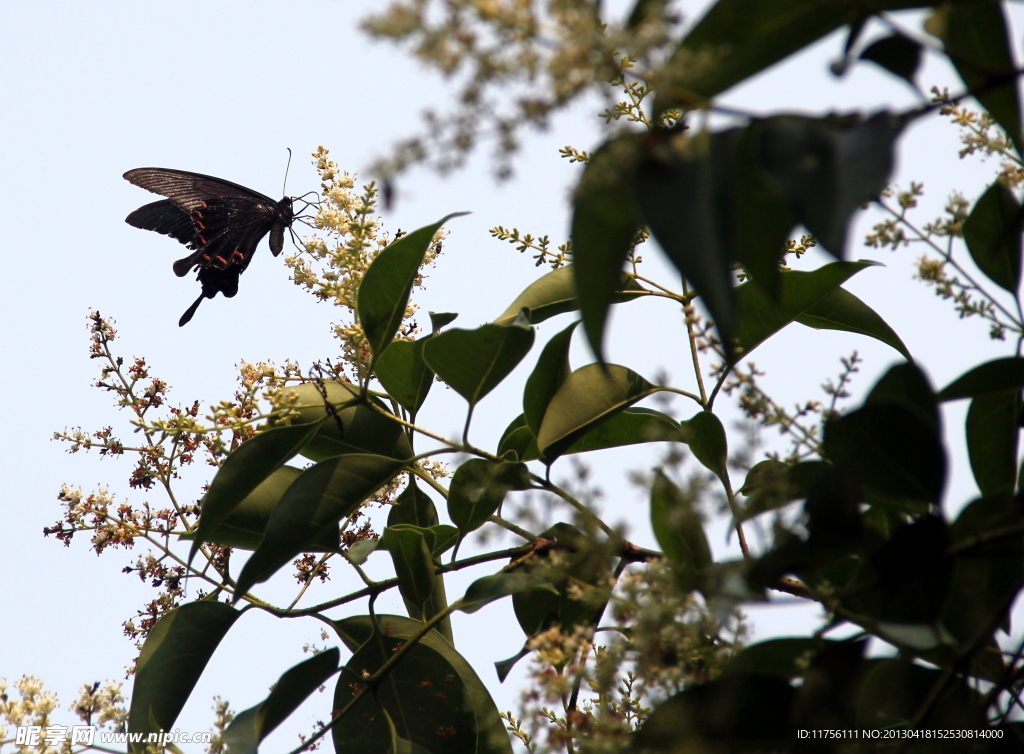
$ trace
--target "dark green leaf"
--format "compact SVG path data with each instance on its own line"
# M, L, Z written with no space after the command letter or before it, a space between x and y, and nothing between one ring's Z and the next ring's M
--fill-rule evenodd
M404 523L426 528L432 527L438 523L438 518L435 506L431 498L418 487L414 477L410 475L407 487L398 497L390 509L387 522L388 526Z
M239 549L255 550L261 541L273 509L292 483L301 475L302 470L291 466L282 466L275 471L229 513L226 518L206 535L206 541ZM309 550L316 552L336 552L340 546L337 532L326 532L309 545ZM194 540L195 532L180 535L181 540Z
M736 672L726 674L714 680L694 686L669 698L657 706L636 733L631 751L640 754L673 753L683 751L682 742L699 742L697 752L728 752L787 751L793 747L794 733L790 723L795 692L787 681L771 676Z
M578 324L578 320L552 337L545 346L532 373L526 382L523 401L525 418L528 426L534 434L538 433L547 407L553 397L572 371L569 360L569 353L573 332Z
M596 363L587 365L569 375L548 404L537 438L538 447L549 462L553 460L598 424L640 400L656 392L658 388L633 371L618 365L601 365Z
M851 332L868 336L891 346L908 359L912 358L908 350L894 330L872 309L856 296L842 288L837 288L796 318L796 322L815 329L827 329Z
M546 274L528 286L493 324L510 325L524 308L529 310L528 318L531 324L538 324L559 314L580 309L576 295L574 265L565 265ZM632 278L622 274L620 278L620 285L612 295L611 303L622 303L646 294L646 289Z
M571 232L574 260L575 289L578 293L578 302L589 343L599 360L603 359L602 341L609 307L621 285L622 268L642 223L633 200L634 173L640 156L641 140L638 135L627 135L610 140L592 154L574 196Z
M450 219L467 213L452 213L433 225L421 228L399 238L379 253L368 268L359 286L356 305L359 320L375 358L379 357L392 341L405 314L412 285L436 232Z
M224 603L204 600L183 605L170 611L160 618L149 632L139 657L132 694L128 724L129 732L147 733L172 730L176 719L216 648L241 613ZM145 747L132 749L141 751Z
M952 727L965 729L980 730L988 727L982 694L969 687L965 678L956 674L947 680L942 671L911 663L906 658L869 660L868 671L858 689L854 724L858 727L885 727L895 720L916 720L921 730ZM918 721L918 714L924 715Z
M244 566L237 582L236 600L255 584L267 580L282 566L301 553L326 529L337 526L340 520L357 510L359 505L402 470L403 464L392 459L370 454L351 454L324 461L306 470L288 489L272 513L263 541Z
M381 400L368 394L363 395L358 385L331 380L318 383L306 383L289 388L298 398L295 408L300 421L323 420L318 430L300 452L313 461L321 461L347 453L372 453L398 459L408 459L413 453L402 426L389 417L394 416ZM325 393L332 410L327 409L321 387ZM365 405L365 401L372 403L376 408Z
M701 571L713 563L711 552L704 530L702 517L694 505L694 500L684 494L658 469L652 486L650 504L652 526L658 543L666 557L676 565L682 588L687 591L697 588Z
M917 412L900 404L879 402L869 404L825 425L824 454L832 463L844 464L854 472L862 484L894 498L939 503L945 483L946 457L937 428Z
M256 754L260 742L278 726L338 670L340 654L337 648L330 648L287 670L274 685L269 695L262 703L237 714L224 733L223 738L231 754Z
M511 326L488 324L474 330L452 329L433 336L424 345L423 356L428 366L443 380L473 406L502 381L520 362L532 346L535 335L532 326L518 319Z
M810 272L786 271L780 273L780 293L778 301L773 301L754 281L748 281L736 287L737 332L738 343L744 354L748 353L774 333L805 315L814 316L814 307L827 300L848 279L862 270L878 263L866 261L853 262L834 262ZM822 315L838 315L847 321L854 308L842 309L840 300L840 307L825 305ZM812 319L816 325L821 326L823 318Z
M539 458L540 452L536 445L536 440L533 433L527 425L525 416L521 414L507 427L499 441L497 455L513 461L524 461Z
M1012 191L1001 183L997 182L990 186L977 202L963 226L963 236L973 260L980 270L999 286L1015 295L1019 289L1021 274L1021 205Z
M977 499L964 508L950 528L953 555L953 578L949 599L943 613L942 622L963 645L969 646L998 626L1009 632L1008 611L1024 581L1024 540L1020 537L1024 522L1019 505L1010 494ZM979 662L989 653L987 647L979 652Z
M375 375L388 393L393 398L412 415L416 414L425 400L434 380L434 374L423 359L423 350L426 338L413 341L394 340L379 358L375 368Z
M654 107L655 114L674 107L694 107L812 44L842 26L855 23L867 12L921 6L920 0L838 0L831 2L816 0L718 0L698 23L688 33L666 66L665 81L658 87Z
M437 313L433 312L429 312L432 328L432 332L436 332L453 321L458 317L458 313L446 312Z
M637 407L630 407L596 425L560 454L569 455L649 442L686 442L688 436L684 428L671 417L655 410ZM506 431L499 444L498 455L503 455L510 451L515 453L516 460L527 461L540 459L541 455L533 434L520 416Z
M497 709L486 688L466 660L437 631L431 631L398 663L377 689L375 695L368 695L332 730L336 751L363 754L387 751L392 736L382 718L386 713L400 737L433 754L512 754L511 744ZM372 673L392 656L393 650L416 634L422 626L420 622L399 616L376 615L381 630L375 632L369 616L357 616L338 621L334 626L348 647L357 652L347 665L336 689L334 707L340 710L364 683L363 670Z
M611 553L570 524L558 523L541 533L539 537L552 543L547 550L539 550L511 572L533 574L554 585L558 593L554 595L547 586L530 587L513 595L513 606L519 623L526 636L533 636L557 623L567 630L575 626L592 624L604 611L610 594L608 586L611 573ZM551 558L549 553L557 553L557 559Z
M434 614L427 609L429 600L434 590L435 582L435 568L433 555L434 535L427 529L422 529L406 523L387 527L381 536L380 546L390 551L393 560L401 594L411 617L418 620L429 620Z
M939 401L951 401L969 397L974 397L988 393L1024 388L1024 357L1008 357L991 361L973 368L955 380L938 394Z
M971 2L943 3L925 23L925 29L942 40L947 54L966 86L977 92L975 97L1012 140L1018 151L1022 152L1021 111L1012 44L1002 5L998 0L975 0Z
M456 470L450 485L447 505L450 519L458 528L462 536L482 526L499 507L509 491L529 489L531 485L529 472L525 464L507 462L497 463L484 459L475 458L465 461Z
M834 116L818 119L796 116L778 116L761 122L761 157L764 168L791 203L799 220L829 252L838 258L843 258L849 220L855 210L878 195L887 184L893 165L893 152L895 141L903 126L902 119L882 110L864 121L857 116L844 118Z
M929 380L922 370L913 361L902 364L898 364L889 369L872 388L866 399L866 403L898 403L917 412L919 416L937 429L941 428L941 416L939 412L937 398Z
M720 420L711 411L701 411L682 424L691 451L700 463L722 479L725 475L728 451L726 434Z
M826 640L809 637L794 637L767 640L746 647L727 664L726 673L750 673L775 677L787 681L803 674L810 660Z
M922 49L920 44L899 33L895 33L875 41L860 53L860 59L873 62L906 81L917 91L916 75L921 63Z
M467 590L464 596L458 603L458 609L466 613L473 613L491 602L523 591L527 589L537 589L546 590L555 595L559 594L558 590L549 582L541 578L524 573L501 573L481 578L473 582Z
M232 511L266 479L304 447L320 426L319 420L312 422L268 429L244 443L228 456L218 470L202 503L202 513L189 556L189 563L211 532L216 531Z
M733 311L732 264L734 256L724 229L730 227L731 215L719 206L728 190L725 166L730 143L739 130L712 134L704 132L690 139L684 134L664 136L636 170L636 198L644 219L661 248L686 280L693 285L725 342L730 343L733 331Z
M771 460L765 460L755 465L750 471L739 493L749 497L736 520L742 522L769 510L773 510L783 506L792 501L807 498L812 485L828 467L828 463L821 461L804 461L791 466L782 462Z
M457 540L458 531L453 526L439 525L436 509L430 497L418 487L414 477L410 475L408 485L391 508L388 517L388 526L392 527L401 524L410 524L422 530L429 530L433 538L432 555L436 558L449 547L454 545ZM439 574L434 577L432 593L423 610L425 614L432 616L447 608L446 590L443 575ZM436 627L448 640L452 641L452 629L450 619L446 618ZM410 603L406 603L407 610Z
M966 417L966 440L971 469L982 495L987 496L1013 492L1016 483L1019 428L1018 419L1021 410L1020 391L1006 391L979 395L972 400Z

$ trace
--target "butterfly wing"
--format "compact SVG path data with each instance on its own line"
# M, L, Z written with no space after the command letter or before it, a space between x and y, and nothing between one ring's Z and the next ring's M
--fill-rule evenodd
M195 236L195 227L189 213L179 207L171 201L165 199L145 205L131 213L126 219L127 223L137 228L149 230L168 235L185 244L191 243Z
M268 232L272 232L270 246L275 256L282 250L284 229L292 223L292 199L285 197L277 203L265 195L229 181L202 174L163 168L140 168L126 172L123 177L133 184L168 198L142 207L129 215L126 221L133 226L166 234L187 245L192 253L174 263L174 272L181 277L197 266L204 291L182 318L180 325L189 321L203 298L212 298L219 292L229 297L237 292L238 278L248 265L259 243Z

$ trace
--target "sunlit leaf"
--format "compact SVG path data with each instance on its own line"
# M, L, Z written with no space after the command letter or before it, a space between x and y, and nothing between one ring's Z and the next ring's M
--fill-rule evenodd
M725 475L728 451L726 434L723 425L716 415L709 411L701 411L682 424L685 437L694 455L700 463L721 478Z
M657 391L658 388L633 371L618 365L601 365L596 363L587 365L569 375L549 402L537 438L537 444L546 460L551 461L601 422Z
M420 409L434 381L434 374L423 359L423 349L426 338L413 341L398 340L391 343L377 361L375 369L375 375L391 397L413 415Z
M559 314L580 309L576 294L575 271L573 265L564 265L544 275L529 285L502 314L495 320L494 324L511 324L524 308L529 311L528 317L531 324L538 324ZM621 303L632 300L645 294L646 289L632 278L622 274L618 288L611 297L611 303Z

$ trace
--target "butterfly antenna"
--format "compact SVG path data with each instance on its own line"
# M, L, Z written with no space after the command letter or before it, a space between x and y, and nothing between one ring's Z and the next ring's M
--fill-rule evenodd
M282 195L285 196L287 195L286 188L288 173L290 168L290 164L292 157L292 151L290 148L286 148L289 155L286 166L286 171L282 191Z

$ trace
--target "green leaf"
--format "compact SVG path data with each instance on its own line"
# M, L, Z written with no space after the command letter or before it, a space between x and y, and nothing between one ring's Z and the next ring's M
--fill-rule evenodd
M899 33L895 33L889 36L878 39L861 52L860 59L872 62L887 70L891 73L907 81L917 91L916 75L920 66L922 54L922 46L916 42Z
M431 631L412 647L381 683L374 694L365 696L357 706L336 725L332 732L336 752L363 754L388 751L392 738L384 717L390 720L398 736L432 754L512 754L511 742L491 696L468 662L437 631ZM336 622L335 627L342 639L355 653L343 672L335 691L334 709L342 709L364 683L363 671L372 673L389 659L398 647L413 637L423 627L420 622L399 616L376 615L380 628L375 632L369 616L356 616Z
M1024 357L1007 357L988 362L973 368L955 380L938 394L938 399L944 402L991 393L1024 388Z
M856 296L842 288L837 288L806 310L804 314L795 318L796 322L815 329L827 329L845 331L865 335L891 346L907 359L912 358L906 346L892 328L872 309Z
M686 442L688 436L685 429L671 417L655 410L641 407L630 407L593 427L560 454L569 455L650 442ZM506 430L499 443L497 454L502 456L509 452L515 453L515 460L523 462L540 459L541 455L536 443L536 439L521 414Z
M276 470L228 514L226 518L206 535L206 541L239 549L254 550L259 546L273 510L290 485L301 475L302 470L291 466L282 466ZM337 532L326 532L309 545L309 550L316 552L336 552L339 548L339 538ZM179 535L180 540L195 540L195 531Z
M972 399L966 418L966 437L968 454L972 471L982 495L987 496L1013 492L1017 476L1017 462L1019 433L1018 420L1021 410L1020 391L1006 391L981 395Z
M711 411L701 411L682 424L691 451L699 462L720 478L724 478L728 455L726 434L720 420Z
M430 532L429 536L434 540L430 552L436 558L457 541L458 531L454 527L438 524L438 516L432 499L418 487L414 477L410 474L408 484L389 511L387 527L393 527L403 524L409 524L421 530ZM423 608L424 613L430 616L436 615L448 606L443 574L437 574L434 579L431 595ZM450 619L446 618L436 628L450 641L454 640ZM406 603L407 611L410 603Z
M540 457L540 452L536 444L535 436L527 424L525 415L521 414L507 427L499 441L497 454L507 460L520 461L534 460Z
M215 601L205 600L186 604L171 610L161 617L149 632L138 660L129 713L128 730L134 733L147 733L172 730L175 721L216 648L241 613L228 605ZM132 747L137 752L145 747Z
M964 507L950 528L951 549L954 553L952 582L949 599L942 615L942 623L967 647L999 625L1009 634L1009 621L1007 609L1024 583L1024 545L1020 533L1023 521L1019 506L1011 494L976 499ZM987 647L977 659L982 664Z
M411 289L424 257L432 242L435 234L448 220L467 213L453 213L434 224L418 229L396 240L378 254L365 273L358 289L356 308L359 320L376 360L392 341L405 315Z
M446 312L437 313L433 312L429 312L429 316L431 321L432 332L436 332L453 321L458 317L458 313Z
M692 108L812 44L844 25L855 23L867 12L915 7L923 4L918 0L835 0L829 3L818 0L718 0L685 37L665 67L664 80L657 90L653 111L656 115L672 107Z
M374 373L389 395L412 415L416 414L425 400L434 380L434 374L423 359L423 349L428 336L414 341L393 341L378 359Z
M580 309L576 294L574 265L565 265L544 275L529 285L503 313L493 323L503 325L511 324L525 307L529 312L528 317L530 323L536 325L559 314ZM612 294L611 303L621 303L632 300L646 294L647 290L631 277L621 273L619 288Z
M787 751L793 748L794 733L791 721L796 691L787 681L770 675L736 673L726 674L714 680L693 686L658 704L637 731L634 737L632 750L638 754L673 753L687 750L680 747L680 742L700 742L697 752L726 751L746 752L767 751Z
M429 529L422 529L406 523L387 527L381 536L380 546L388 550L391 554L399 584L399 589L406 604L410 617L419 620L428 620L434 615L427 608L435 586L435 567L433 555L434 535Z
M603 365L594 363L585 366L569 375L549 402L537 438L537 443L546 461L550 462L601 422L608 419L659 389L628 368L617 365Z
M428 366L444 381L473 406L499 384L520 362L532 346L535 335L533 328L523 321L519 320L510 325L488 324L474 330L452 329L432 336L424 346L423 355Z
M915 411L931 425L938 429L941 425L941 416L939 412L937 398L929 380L920 368L913 361L902 364L898 364L889 369L870 390L865 402L898 403Z
M868 404L827 424L824 436L824 455L831 462L849 467L864 485L893 498L940 504L945 481L946 458L937 427L922 417L919 412L898 403L877 402Z
M587 337L592 349L599 360L603 360L602 342L609 308L621 286L622 268L642 223L633 200L634 173L639 159L642 141L640 136L634 134L617 137L603 145L591 155L574 195L571 234L573 248L575 287Z
M745 355L776 332L801 317L808 316L814 317L814 308L839 289L842 283L865 268L879 264L871 261L833 262L810 272L786 271L780 273L780 296L775 302L753 281L745 282L736 287L737 332L738 344ZM840 300L838 306L826 304L819 318L811 320L820 325L831 316L838 316L844 321L856 320L850 313L857 311L855 307L842 308L842 304L849 302Z
M694 500L684 494L658 469L652 485L650 506L652 525L656 538L666 557L676 566L682 589L688 591L698 588L700 572L714 562L704 530L702 517L694 505Z
M733 328L732 250L723 230L733 218L718 206L725 187L726 144L739 130L711 134L704 132L687 140L684 135L663 137L664 142L641 162L636 172L636 198L644 219L661 248L686 280L693 285L716 325L724 342L731 343Z
M747 646L728 662L725 671L729 673L752 673L779 678L787 681L802 675L807 668L808 662L824 642L833 643L828 640L809 637L788 637L764 641Z
M746 521L766 511L776 509L796 500L808 498L812 486L830 466L825 461L805 461L792 465L769 459L756 464L749 472L738 493L749 497L737 517L737 522Z
M447 504L449 517L463 536L483 525L502 503L507 493L512 490L525 490L531 487L529 470L523 463L499 462L476 458L463 462L455 471L450 485Z
M526 382L523 401L526 423L535 435L539 431L545 411L552 398L568 377L572 370L569 360L569 352L573 333L579 322L577 321L552 337L545 346L532 373Z
M274 685L268 697L261 703L239 713L224 732L223 738L231 754L257 754L259 743L293 713L308 697L337 672L340 656L338 648L331 648L312 657L286 671Z
M350 454L321 462L306 470L289 488L273 511L261 544L246 563L237 581L236 601L256 583L266 581L282 566L307 549L310 542L321 536L323 531L337 526L341 519L353 513L362 503L403 469L404 463L373 454Z
M331 380L318 383L306 383L289 388L297 397L295 408L300 421L322 420L319 429L301 450L302 455L314 461L321 461L347 453L372 453L398 459L408 459L413 453L403 427L392 418L393 414L382 401L370 394L363 394L358 385ZM332 410L326 407L322 387ZM377 408L372 408L363 401L371 402Z
M388 516L387 525L392 526L403 523L410 524L423 528L430 528L438 523L438 516L433 502L429 496L418 487L414 477L410 475L406 489L400 494L390 509Z
M948 680L942 671L912 663L901 657L897 659L878 659L868 662L869 672L864 673L856 693L853 725L860 727L882 727L889 721L914 719L922 730L946 728L981 730L989 727L982 694L968 685L967 679L957 674Z
M980 270L999 286L1015 295L1019 289L1021 274L1021 205L1012 191L997 181L991 185L980 198L963 225L963 236L973 260Z
M202 503L202 513L189 556L189 563L209 535L219 527L233 510L240 504L266 479L304 447L318 430L321 421L315 421L268 429L243 443L227 457L217 472Z
M761 158L764 168L779 188L789 199L799 220L829 252L838 258L843 258L849 220L854 211L878 195L886 187L892 169L895 140L903 128L903 119L884 110L864 120L858 116L813 118L787 115L774 117L761 122Z
M539 577L523 573L501 573L481 578L473 582L467 590L464 596L458 603L458 609L466 613L473 613L490 603L501 598L522 592L527 589L537 589L546 590L555 595L559 594L558 590L549 582Z
M925 29L942 40L947 54L967 88L976 91L975 97L982 106L1005 131L1019 152L1024 151L1021 130L1021 111L1013 51L1008 27L1001 4L998 0L976 0L972 2L943 3L925 23Z
M512 569L511 573L524 573L537 576L554 585L557 594L552 593L547 586L528 587L514 594L512 600L518 623L527 636L533 636L557 623L567 631L576 626L593 624L603 613L610 595L611 557L609 550L595 542L577 528L567 523L558 523L538 535L549 544Z

